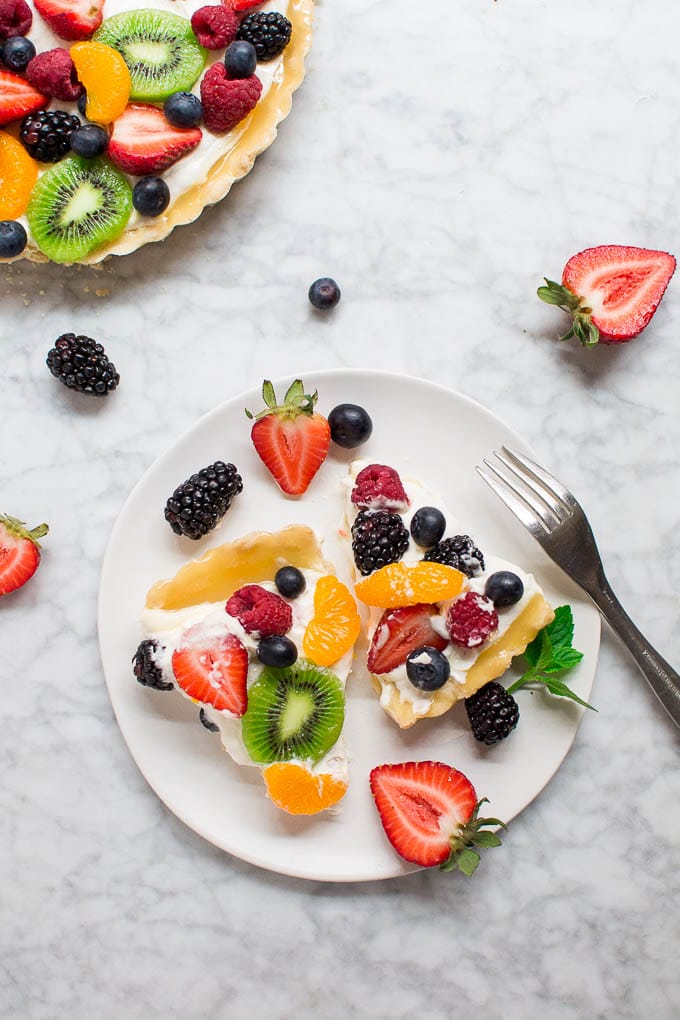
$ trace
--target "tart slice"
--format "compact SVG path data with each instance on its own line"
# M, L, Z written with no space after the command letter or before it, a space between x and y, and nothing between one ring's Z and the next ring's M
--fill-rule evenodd
M219 734L223 746L236 763L260 768L270 800L290 814L313 815L337 804L348 788L348 767L342 736L345 706L345 687L361 622L353 598L324 558L316 535L309 527L294 525L275 533L255 533L216 547L184 565L173 578L156 583L148 593L141 621L146 635L133 659L135 676L142 684L160 690L174 690L197 705L202 725Z
M515 658L555 616L533 576L515 565L481 550L436 497L418 479L402 476L391 466L354 461L346 480L344 537L352 544L356 597L368 607L368 669L383 708L403 729L412 726L421 718L438 716L504 673Z

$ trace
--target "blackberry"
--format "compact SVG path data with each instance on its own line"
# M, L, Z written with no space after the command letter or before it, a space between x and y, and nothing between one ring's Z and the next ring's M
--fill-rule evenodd
M179 486L175 490L166 503L164 514L174 533L196 540L203 537L213 530L229 508L234 497L242 491L243 487L242 479L234 465L218 461L194 474Z
M25 148L37 161L55 163L70 151L70 137L73 131L82 125L78 117L61 110L39 110L24 117L21 124L20 137Z
M441 541L426 553L424 560L448 565L462 572L470 578L477 576L484 570L484 558L482 553L475 545L469 535L457 535Z
M205 712L204 708L199 709L199 720L204 727L211 732L219 732L219 726L211 721Z
M519 707L514 697L505 690L502 685L496 682L488 682L473 695L465 700L465 707L475 739L490 746L506 738L517 725L519 718Z
M291 22L283 15L277 12L256 12L245 17L241 23L236 38L251 43L255 49L258 61L266 62L275 58L284 50L290 40L292 29Z
M399 514L383 510L363 510L358 515L352 527L352 546L355 563L361 574L365 576L388 564L397 562L406 551L409 544L409 534Z
M46 362L53 375L68 387L82 393L103 397L115 390L119 383L120 378L113 364L109 360L102 345L89 337L70 333L61 335L55 342L55 346L48 352Z
M140 643L132 660L134 675L141 685L160 691L172 690L174 685L165 680L162 670L158 665L155 659L155 654L159 651L160 647L157 641L153 639L146 639Z

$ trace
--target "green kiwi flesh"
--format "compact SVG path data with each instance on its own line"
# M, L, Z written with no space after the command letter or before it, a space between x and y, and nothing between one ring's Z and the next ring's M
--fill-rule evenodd
M42 174L34 188L27 211L28 222L34 239L40 250L54 262L67 263L78 261L102 244L116 238L123 232L132 211L132 191L127 179L105 159L88 160L71 154Z
M298 659L294 665L284 669L266 668L248 691L248 708L242 719L242 737L250 758L259 765L278 761L300 760L318 762L339 739L344 719L344 693L342 685L336 675L303 659Z
M200 75L206 61L206 52L198 42L187 18L155 9L142 9L122 13L106 19L94 36L95 41L103 43L119 51L127 64L131 78L130 99L154 102L161 102L174 92L190 90Z

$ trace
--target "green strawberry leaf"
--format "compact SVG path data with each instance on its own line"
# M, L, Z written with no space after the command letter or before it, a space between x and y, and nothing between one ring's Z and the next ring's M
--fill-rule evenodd
M472 877L480 862L480 855L470 848L465 848L452 860L451 867L456 867L464 873L468 877ZM443 866L443 870L450 870L450 868Z

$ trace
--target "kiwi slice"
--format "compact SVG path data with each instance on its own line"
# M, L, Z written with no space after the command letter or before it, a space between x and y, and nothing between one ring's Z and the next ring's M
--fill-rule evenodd
M119 14L107 19L95 34L94 39L119 51L128 66L131 78L130 99L154 102L161 102L174 92L190 90L200 75L206 61L206 51L199 45L188 19L156 9L141 9Z
M293 666L286 668L266 668L248 691L248 708L242 719L242 737L251 759L259 764L296 759L318 761L335 743L339 737L344 719L344 692L338 677L329 670L320 668L303 659L298 659Z
M27 212L28 221L34 238L40 250L56 263L77 262L98 246L119 236L127 224L132 208L132 191L127 179L105 159L88 160L78 156L71 155L57 163L40 177L33 190Z

